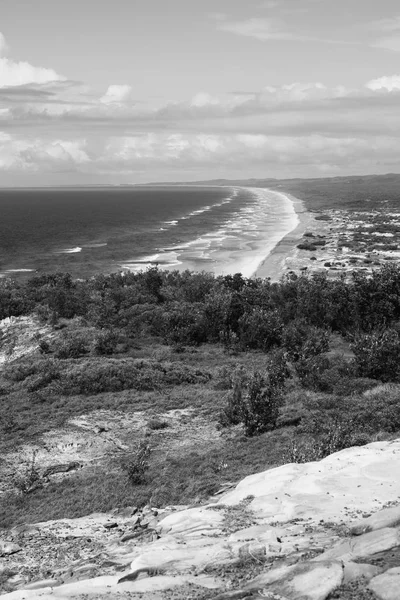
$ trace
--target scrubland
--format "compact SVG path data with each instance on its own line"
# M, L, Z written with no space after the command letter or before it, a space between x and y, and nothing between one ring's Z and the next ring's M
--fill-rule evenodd
M400 268L392 263L370 274L355 273L351 279L330 279L324 274L304 275L288 274L278 283L236 275L216 277L208 273L167 272L152 268L139 274L116 274L75 281L67 274L42 275L21 283L4 279L0 283L0 318L14 317L2 331L3 363L0 374L0 469L14 457L15 473L4 478L0 498L0 526L83 515L129 505L160 506L198 503L249 474L289 462L314 461L343 448L398 436L400 429ZM114 448L66 468L60 477L45 469L39 458L47 436L66 431L74 443L74 432L93 416L100 415L103 426L94 435L113 434ZM37 326L34 343L24 352L15 353L19 343L16 325L25 315ZM55 467L61 461L55 453Z

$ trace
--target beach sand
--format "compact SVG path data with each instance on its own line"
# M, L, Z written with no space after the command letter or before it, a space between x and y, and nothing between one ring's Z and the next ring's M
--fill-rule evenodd
M289 194L284 194L292 201L299 221L297 226L290 232L280 240L270 253L258 268L254 275L255 277L266 278L270 278L272 282L279 281L284 273L291 269L287 264L295 259L298 253L297 246L300 242L304 233L311 227L314 231L318 222L315 221L315 214L308 211L301 200Z

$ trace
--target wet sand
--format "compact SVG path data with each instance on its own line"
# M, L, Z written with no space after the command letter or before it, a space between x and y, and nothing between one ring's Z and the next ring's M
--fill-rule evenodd
M308 211L301 200L285 192L285 194L293 203L299 221L297 226L277 243L270 253L258 268L254 275L256 277L269 278L273 281L279 281L283 275L288 269L286 265L287 259L291 259L295 258L298 252L297 246L300 242L304 233L307 231L310 225L315 230L316 223L315 218L315 214Z

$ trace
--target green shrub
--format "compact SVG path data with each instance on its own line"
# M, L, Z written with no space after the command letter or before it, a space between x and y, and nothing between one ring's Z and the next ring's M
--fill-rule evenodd
M251 312L247 312L239 318L239 329L238 333L240 342L242 349L259 349L267 352L274 347L280 345L282 336L283 324L279 316L278 311L268 311L256 306Z
M226 427L239 424L242 420L243 400L242 384L239 382L235 382L232 393L228 395L227 404L221 411L219 417L219 427Z
M303 242L297 245L298 250L299 249L309 251L315 251L317 250L317 246L313 243L305 242Z
M211 374L206 371L194 368L178 363L162 363L150 360L132 359L111 359L82 360L78 363L73 362L69 363L67 368L63 370L59 379L55 384L53 392L65 395L74 395L81 394L88 395L106 392L117 392L130 389L141 391L160 389L164 384L169 386L186 384L205 383L211 379Z
M309 325L305 319L298 319L291 322L284 328L282 338L282 344L286 349L290 358L295 361L302 359L306 359L328 351L329 349L329 333L324 329Z
M357 336L351 346L355 356L355 363L357 370L359 376L380 380L384 382L393 381L400 381L400 333L395 329L388 329L381 331L375 331L370 334L362 334Z
M40 475L38 470L36 466L36 453L34 450L31 460L29 464L21 475L14 477L13 482L14 486L23 494L28 494L42 487L42 483Z
M84 355L88 352L88 349L85 341L80 334L72 333L74 334L66 334L59 340L54 353L55 358L62 359L62 360L70 358L76 359Z
M159 419L160 418L152 418L154 419L150 419L147 423L147 427L152 430L161 430L165 429L169 427L169 423L167 421Z
M96 338L94 344L93 349L94 353L100 356L108 355L112 355L116 350L119 339L118 333L113 330L104 330L99 333Z
M279 413L279 405L281 404L282 396L280 388L267 381L256 371L248 383L242 411L242 419L244 426L246 435L251 436L260 434L264 432L275 428Z
M150 455L150 447L146 441L142 441L138 446L134 452L123 457L121 461L121 468L126 473L129 483L133 485L143 485L146 481L146 473L149 468L149 464L148 460Z

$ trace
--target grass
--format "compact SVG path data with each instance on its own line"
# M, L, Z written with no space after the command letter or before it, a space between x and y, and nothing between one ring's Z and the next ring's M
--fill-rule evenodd
M287 384L277 429L255 437L246 437L241 426L218 430L219 413L226 403L231 386L231 375L239 365L247 371L265 371L268 356L260 352L228 353L222 346L210 344L178 352L151 338L142 340L124 353L106 357L85 357L57 361L58 381L66 381L65 373L82 373L96 366L107 372L108 364L132 368L140 364L151 373L162 374L155 389L138 389L137 381L131 379L133 388L93 394L63 394L60 387L52 388L52 380L37 392L29 392L32 375L29 361L23 360L18 364L27 366L21 377L18 365L0 383L7 387L7 394L2 397L3 417L3 434L0 439L0 448L4 456L26 444L40 446L41 436L47 431L68 427L68 420L74 417L99 414L107 422L108 415L122 424L117 435L111 432L127 450L116 450L107 456L61 478L52 478L41 487L30 493L9 492L0 496L0 527L10 527L18 523L77 517L96 512L106 512L118 507L150 503L155 506L204 502L227 482L236 482L249 475L283 464L289 456L293 443L309 442L313 435L303 427L312 414L323 420L338 412L355 423L358 417L360 429L368 433L367 441L379 434L379 439L394 435L394 429L400 428L400 417L397 410L400 386L394 384L381 386L371 381L354 388L356 393L338 398L333 394L323 394L303 389L294 377ZM140 440L144 440L152 447L142 484L133 485L122 466ZM340 355L351 361L353 355L347 342L337 334L331 337L330 357ZM142 428L129 429L129 418L135 420L137 415L141 415ZM47 362L45 358L31 359L35 368ZM169 372L173 374L173 380L165 380ZM178 409L180 416L171 417Z

